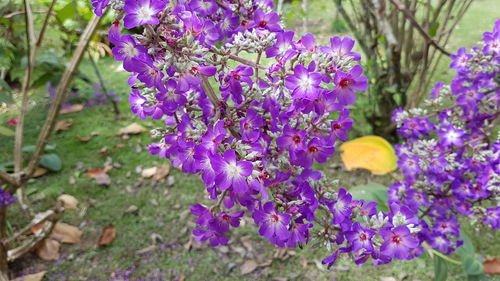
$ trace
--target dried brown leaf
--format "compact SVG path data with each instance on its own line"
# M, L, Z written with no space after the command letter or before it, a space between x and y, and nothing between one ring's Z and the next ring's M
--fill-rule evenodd
M163 179L168 176L168 175L170 171L170 166L168 165L160 165L159 167L158 165L155 175L153 176L153 180L158 181Z
M81 239L82 231L80 231L77 227L64 223L56 223L50 235L50 239L51 238L58 241L62 243L67 243L72 244L79 243Z
M31 230L33 234L37 234L40 230L42 230L45 224L45 222L41 222L41 223L35 225L31 227Z
M74 122L74 120L72 119L65 119L63 120L59 120L56 124L54 128L55 132L62 131L66 131L71 127Z
M56 260L59 258L59 254L60 244L59 242L53 239L49 238L43 240L39 243L35 249L35 253L40 259L48 261L52 260Z
M241 274L242 275L248 274L254 271L258 266L257 262L254 260L247 260L242 264L240 268Z
M84 143L91 141L89 140L92 140L93 136L92 135L87 137L83 137L79 135L74 136L81 142L85 142Z
M63 194L59 196L57 200L62 202L65 209L76 210L79 202L74 196L67 194Z
M49 171L47 169L39 167L37 167L34 172L32 177L37 178L42 176L48 173Z
M86 175L90 177L95 179L95 180L98 185L107 186L111 185L111 179L107 173L108 171L112 169L112 167L110 166L106 166L105 168L101 169L92 169L87 171Z
M82 110L83 110L84 106L83 104L73 104L73 105L63 108L58 112L61 114L65 114L78 112Z
M113 242L116 237L116 228L112 223L104 228L103 229L101 233L100 237L98 241L98 245L101 246L105 246L109 245Z
M48 272L46 271L42 271L37 273L21 276L11 280L12 281L41 281L46 273Z
M147 129L140 125L136 123L133 123L119 130L118 133L119 136L128 135L134 135L142 133L146 131L147 131Z
M109 150L107 146L105 146L101 148L99 152L99 154L103 155L104 156L108 155L109 154Z
M496 257L487 257L483 263L484 273L489 274L500 274L500 258Z
M142 170L141 175L144 178L149 178L153 177L156 173L157 171L157 167L150 167L152 168L147 168Z
M159 247L156 245L151 245L149 246L144 248L137 251L136 250L136 254L138 254L138 255L153 251L157 249Z

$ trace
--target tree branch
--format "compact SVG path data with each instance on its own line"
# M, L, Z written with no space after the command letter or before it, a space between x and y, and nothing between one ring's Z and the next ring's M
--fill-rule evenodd
M413 26L425 39L428 43L432 45L437 49L444 54L450 57L450 53L445 50L433 39L430 36L420 25L412 14L406 7L405 5L398 0L390 0L392 4L393 4L403 13Z
M100 21L101 17L94 15L88 24L81 36L77 47L65 71L57 88L55 100L50 109L46 120L42 128L38 138L36 148L26 170L26 176L29 178L35 170L39 162L44 149L53 130L58 117L60 108L66 96L67 90L71 83L74 74L79 65L88 44Z

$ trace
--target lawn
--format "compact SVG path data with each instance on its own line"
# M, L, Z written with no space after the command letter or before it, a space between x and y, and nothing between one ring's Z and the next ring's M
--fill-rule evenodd
M41 261L32 253L10 265L17 276L44 270L48 271L44 280L333 280L430 280L434 277L432 261L427 255L412 261L397 261L387 265L374 267L369 264L357 268L350 259L343 258L328 271L320 261L330 254L326 246L312 243L303 249L277 249L257 234L257 229L248 217L233 234L229 246L215 248L192 241L190 232L194 226L194 217L189 214L189 207L196 203L209 202L201 181L197 176L184 174L172 167L168 177L157 181L141 177L144 169L169 163L148 154L146 146L152 140L147 132L125 138L116 135L119 130L135 121L148 129L162 126L161 122L136 119L128 110L126 74L118 70L117 65L106 57L98 62L109 90L116 91L124 100L120 102L121 118L116 121L110 104L85 109L80 112L62 115L60 119L73 119L74 123L68 130L55 133L50 141L63 163L62 171L45 175L29 182L25 189L34 210L41 211L53 205L59 195L65 193L75 196L80 202L78 211L65 211L62 221L79 227L83 232L81 244L62 246L60 258L55 261ZM481 38L481 32L491 28L499 3L495 0L477 0L458 28L448 46L451 51L462 45L469 46ZM341 180L341 186L347 187L374 182L388 185L392 179L387 176L372 176L366 171L346 172L337 156L322 168L324 172ZM467 226L465 230L472 239L480 257L498 256L500 252L500 234ZM39 103L27 114L25 144L34 144L40 127L46 115L47 107L41 91L36 99ZM311 2L310 20L331 27L330 18L325 16L325 10L333 14L333 5L320 0ZM89 170L103 167L107 164L114 167L108 172L112 182L109 186L101 186L85 174ZM97 242L103 228L111 224L116 227L117 237L109 246L99 247ZM9 214L10 231L26 222L28 218L18 207L12 207ZM10 160L13 138L0 136L0 164ZM461 267L449 264L449 280L465 280ZM80 70L96 81L89 63L85 60ZM95 135L89 142L82 142L76 137ZM91 95L92 87L79 84L79 88ZM438 78L445 79L451 75L443 70ZM329 29L318 29L313 32L332 33ZM442 59L443 69L450 62ZM486 280L500 280L498 275Z

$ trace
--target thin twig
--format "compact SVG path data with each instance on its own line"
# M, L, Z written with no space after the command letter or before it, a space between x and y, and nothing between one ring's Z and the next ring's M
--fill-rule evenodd
M118 106L116 102L109 94L105 86L104 81L98 67L96 62L88 49L87 48L87 53L92 66L97 77L99 81L100 87L107 100L112 104L114 113L115 114L115 118L118 119L120 115L120 111ZM75 11L76 17L77 15L77 20L82 28L84 27L84 24L82 20L81 16L78 11L78 7L76 1L77 0L72 0L73 7Z
M39 34L38 39L35 45L36 47L40 47L47 27L49 22L50 17L52 13L53 8L57 0L52 0L50 4L49 8L45 17L44 22L41 29Z
M89 42L100 21L101 17L94 15L87 25L85 30L82 34L77 47L65 71L57 88L54 102L50 107L48 115L39 135L35 151L26 170L26 174L28 177L32 175L36 168L39 162L45 146L53 130L58 117L60 108L67 94L67 89L70 85L74 74L77 69Z
M403 12L406 17L410 22L425 39L428 42L445 55L450 56L450 53L448 52L443 48L433 39L430 36L420 25L412 14L406 7L405 5L398 0L389 0L402 12Z
M30 5L29 0L24 0L25 18L27 58L27 65L21 91L21 104L17 121L15 133L14 152L14 172L19 173L23 168L23 156L22 152L24 129L24 121L28 105L28 97L29 87L34 66L36 52L34 28L33 17ZM18 197L19 202L23 209L28 209L26 204L22 186L19 186Z

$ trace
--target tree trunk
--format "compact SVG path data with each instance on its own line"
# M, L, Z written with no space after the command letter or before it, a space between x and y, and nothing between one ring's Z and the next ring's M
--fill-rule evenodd
M1 206L0 209L0 281L9 281L8 273L7 252L7 245L4 245L3 241L7 238L5 229L6 225L6 217L7 207L5 206Z

